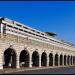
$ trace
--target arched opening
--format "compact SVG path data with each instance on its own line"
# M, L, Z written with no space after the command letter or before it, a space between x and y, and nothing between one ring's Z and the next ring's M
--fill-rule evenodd
M3 68L16 68L16 52L13 50L15 49L9 48L5 50L4 53L4 61Z
M49 55L49 66L53 66L53 54L51 52Z
M71 56L71 66L72 64L72 54Z
M20 60L19 58L20 63L20 67L29 67L29 54L27 50L22 50L20 54Z
M58 66L58 54L55 54L55 66Z
M63 55L60 55L60 66L63 65Z
M64 65L66 65L66 55L64 55Z
M70 60L70 56L68 54L67 61L68 66L70 63L69 58Z
M44 51L41 56L41 66L47 66L47 55Z
M39 53L36 51L34 51L32 55L32 66L37 67L39 66Z

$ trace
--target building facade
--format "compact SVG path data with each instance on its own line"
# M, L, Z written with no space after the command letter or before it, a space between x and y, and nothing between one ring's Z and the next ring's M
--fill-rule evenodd
M42 32L38 30L32 28L18 22L5 18L0 18L0 69L9 68L14 68L29 67L29 68L34 67L46 67L63 66L74 66L75 64L75 45L65 41L58 39L55 37L51 36L44 32Z

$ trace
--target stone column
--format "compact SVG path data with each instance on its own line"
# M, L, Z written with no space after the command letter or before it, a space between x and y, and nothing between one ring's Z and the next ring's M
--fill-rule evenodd
M41 54L39 54L39 67L41 67Z
M71 56L70 58L70 67L71 65Z
M70 65L73 65L73 60L71 58L72 62L71 60L72 64Z
M19 59L19 55L17 55L17 61L16 68L20 68Z
M72 57L72 66L73 64L73 55Z
M0 69L3 69L3 63L4 61L2 60L5 58L3 58L1 53L0 62Z
M71 65L71 57L70 55L69 62L70 67Z
M4 63L0 62L0 69L3 69L3 64Z
M69 67L70 65L70 55L69 57Z
M47 55L47 67L49 67L49 55Z
M62 58L63 59L62 64L63 67L64 65L64 54Z
M66 56L66 66L68 66L67 59L68 61L68 56Z
M1 33L1 39L3 36L3 24L1 24L1 31L0 29Z
M58 66L60 66L60 55L58 55Z
M73 64L73 55L72 57L72 66Z
M31 69L32 65L32 54L30 54L29 62L29 66Z
M53 68L55 65L55 55L53 53Z

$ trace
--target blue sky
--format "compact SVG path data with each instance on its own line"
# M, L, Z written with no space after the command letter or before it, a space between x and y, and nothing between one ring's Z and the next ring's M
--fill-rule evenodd
M32 1L21 1L23 2L19 1L9 1L11 2L5 1L0 1L0 16L3 17L7 17L7 18L15 20L20 22L29 26L37 29L41 31L48 32L46 31L52 32L56 32L54 33L58 34L58 37L63 38L63 39L73 43L75 43L75 2L67 1L63 2L65 1L52 1L54 2L50 1L34 1L36 2Z

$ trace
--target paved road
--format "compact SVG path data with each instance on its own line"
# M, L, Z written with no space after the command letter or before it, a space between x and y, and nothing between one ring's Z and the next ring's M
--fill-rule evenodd
M75 67L64 67L62 68L53 68L41 70L29 71L20 72L12 73L13 74L75 74Z

